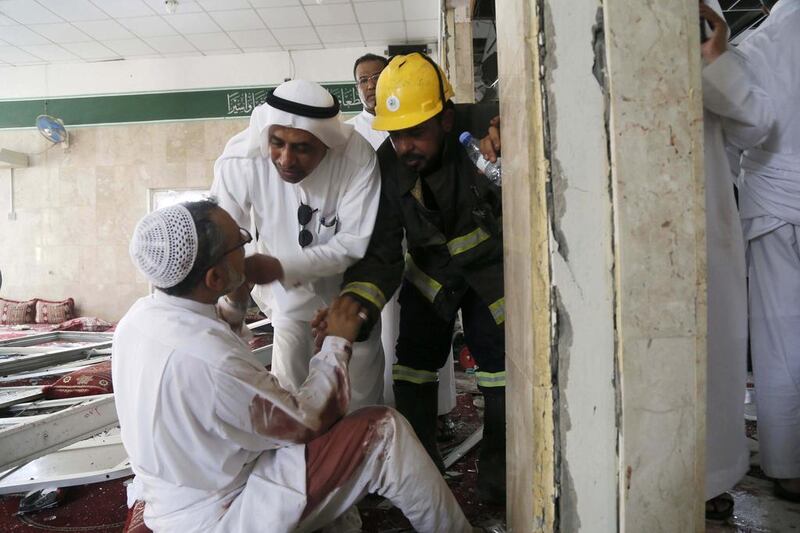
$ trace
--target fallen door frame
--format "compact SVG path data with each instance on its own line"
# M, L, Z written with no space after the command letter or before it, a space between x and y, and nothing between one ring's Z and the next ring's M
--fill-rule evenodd
M96 435L19 466L0 473L0 495L32 491L48 487L66 487L118 479L132 474L132 469L122 444L121 437L117 428L116 433ZM78 472L59 473L59 462L67 465L74 464L74 453L87 454L93 465L102 462L102 454L113 454L121 451L124 459L120 462L111 466ZM109 448L120 448L109 452Z
M41 368L0 376L0 388L9 388L3 383L15 382L21 380L31 380L62 376L69 373L82 369L95 364L112 360L111 356L103 354L106 349L93 349L85 359L80 359Z
M111 346L111 338L105 341L73 348L52 349L48 350L35 350L36 346L0 345L0 353L13 351L20 354L0 361L0 375L7 376L11 374L33 370L90 357L93 351Z
M31 417L20 416L18 424L0 430L0 470L4 471L31 461L118 425L118 420L113 393L88 398L84 401L47 415L35 415Z

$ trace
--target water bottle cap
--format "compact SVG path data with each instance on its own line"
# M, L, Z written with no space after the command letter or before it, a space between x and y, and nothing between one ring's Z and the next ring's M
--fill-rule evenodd
M461 144L465 144L469 143L472 139L472 135L468 132L465 131L460 134L459 139L459 140Z

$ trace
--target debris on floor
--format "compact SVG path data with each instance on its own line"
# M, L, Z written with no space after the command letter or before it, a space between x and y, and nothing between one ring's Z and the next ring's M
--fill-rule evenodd
M0 531L11 533L33 533L44 530L121 533L126 514L124 479L62 489L57 507L47 508L18 515L22 499L20 495L0 497ZM455 437L448 442L440 444L443 455L451 459L445 477L471 523L490 533L506 533L505 507L481 504L477 496L477 447L470 442L481 428L482 414L474 376L457 369L456 380L458 394L456 407L450 416ZM724 522L707 521L707 533L800 533L800 505L777 499L773 494L773 483L765 476L758 466L757 421L749 420L745 425L751 452L751 468L749 473L731 492L735 502L733 517ZM368 496L358 506L362 519L364 533L413 533L409 523L391 503L377 496Z
M745 425L751 457L751 466L748 473L730 492L734 500L734 512L732 517L723 522L707 521L706 526L707 533L783 533L800 532L800 503L793 503L779 499L773 493L773 482L764 474L759 465L759 455L757 435L757 422L753 419L748 419Z

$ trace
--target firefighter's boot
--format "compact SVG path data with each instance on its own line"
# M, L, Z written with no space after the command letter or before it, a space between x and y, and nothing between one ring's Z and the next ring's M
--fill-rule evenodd
M393 387L394 391L396 408L409 422L413 428L418 438L440 472L444 473L444 466L437 443L438 382L434 382L418 384L406 381L396 380Z
M483 435L480 447L478 469L478 494L481 500L487 503L498 504L504 504L506 500L506 435L505 412L505 387L493 387L491 388L482 388L485 402Z

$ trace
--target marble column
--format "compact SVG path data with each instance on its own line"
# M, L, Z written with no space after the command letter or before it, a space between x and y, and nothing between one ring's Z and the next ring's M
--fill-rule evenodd
M509 529L515 531L614 532L702 531L703 503L705 372L705 265L699 48L696 3L674 0L648 4L629 0L574 0L570 2L517 0L497 3L503 151L507 314Z

